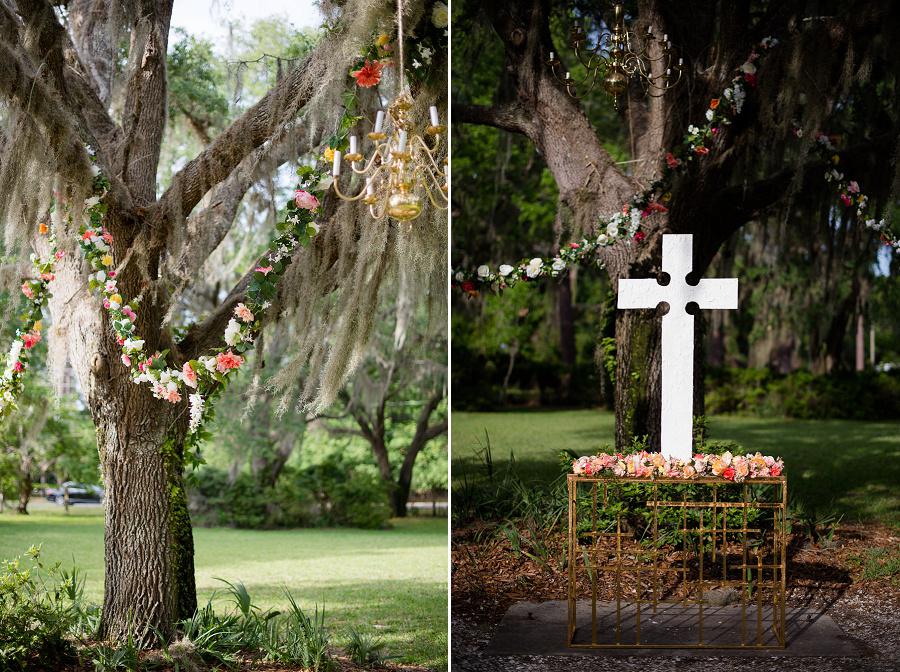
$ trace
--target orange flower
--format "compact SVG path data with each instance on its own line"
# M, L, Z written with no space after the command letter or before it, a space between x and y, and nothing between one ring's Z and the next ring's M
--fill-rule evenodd
M351 73L357 80L359 87L370 87L378 84L381 78L381 73L383 66L376 60L371 63L367 59L364 66L359 71Z
M710 109L715 109L719 106L720 99L712 99L710 105Z
M44 222L40 222L39 230L41 234L46 234L49 230L47 226Z

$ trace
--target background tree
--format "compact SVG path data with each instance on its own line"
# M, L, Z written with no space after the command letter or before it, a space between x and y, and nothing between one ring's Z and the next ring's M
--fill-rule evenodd
M334 436L357 436L368 442L376 460L381 477L389 492L393 516L406 517L416 459L429 443L443 437L438 446L445 449L448 426L445 398L447 394L447 365L438 357L446 351L446 334L443 328L432 325L428 316L420 311L411 321L402 308L409 298L405 297L379 314L380 330L365 358L342 393L344 408L339 416L323 416L321 422ZM354 426L334 421L352 417Z
M222 335L236 305L246 298L256 263L234 285L218 290L216 307L208 316L190 312L190 292L205 263L231 230L245 193L286 162L308 154L330 133L337 132L339 143L349 129L340 126L341 94L352 82L347 75L375 31L391 31L395 9L391 2L323 4L328 25L336 26L303 57L282 70L274 83L224 128L196 123L212 142L168 176L160 160L171 99L167 73L171 1L141 0L123 3L77 0L57 9L45 0L0 3L0 94L5 104L0 206L8 249L48 254L38 229L55 189L69 204L82 204L94 179L85 145L95 148L99 167L110 182L103 224L113 235L118 287L124 297L141 299L136 329L148 352L168 350L167 363L172 368L224 344ZM151 625L168 636L176 619L191 614L196 606L191 533L183 477L188 420L187 404L162 401L131 381L106 310L86 286L86 265L79 260L77 228L57 217L57 243L67 254L58 264L51 303L52 343L71 359L95 424L106 489L106 588L99 637L119 638L137 623L139 635L148 639ZM372 223L361 207L326 200L320 234L286 271L266 321L290 321L296 325L291 362L269 383L284 392L305 372L302 400L317 410L328 405L368 342L380 289L387 282L410 287L411 295L440 295L446 222L432 214L402 233L388 222ZM440 103L441 87L418 82L413 119L427 119L427 106ZM412 33L430 18L430 8L417 1L406 6L405 24ZM12 291L27 271L21 266L3 275ZM370 119L381 101L373 95L359 110ZM441 82L443 51L435 56L433 81Z
M838 153L841 171L859 182L870 196L870 211L877 220L888 203L893 178L882 169L889 164L898 129L894 103L896 66L890 47L898 35L898 14L880 2L774 2L695 3L688 7L649 0L625 4L628 21L640 30L652 23L655 33L667 33L685 61L685 84L663 97L630 103L617 114L596 112L603 92L595 92L585 106L569 96L544 63L553 50L577 79L581 75L565 46L572 18L577 16L590 36L612 21L612 5L585 1L566 5L537 0L522 3L502 2L483 7L464 2L455 5L456 35L463 36L453 74L470 66L464 59L475 52L504 53L503 61L483 70L475 87L462 84L453 91L454 120L465 124L485 125L526 137L552 175L559 194L556 235L539 252L596 231L597 218L618 212L664 171L666 153L684 138L689 124L703 124L712 100L720 100L753 47L768 35L781 41L760 60L742 112L733 124L720 128L702 157L674 180L665 213L656 213L642 221L643 244L615 244L598 252L614 288L619 277L652 277L659 273L662 233L694 233L694 274L705 274L722 245L751 221L769 236L765 252L778 258L772 274L778 274L792 258L804 261L817 280L830 276L821 293L823 305L834 304L833 325L810 338L811 358L827 371L840 345L827 346L830 331L840 332L863 292L862 279L875 256L876 236L836 208L843 208L822 178L827 166L812 149L817 129L844 137ZM659 316L650 311L619 311L608 321L616 336L600 359L615 356L616 445L628 445L632 436L649 435L651 446L659 447ZM456 260L473 269L480 263L516 262L518 258L479 258L483 250L456 236ZM491 175L465 176L455 171L454 195L485 188ZM702 413L704 348L697 348L695 412ZM472 221L469 228L502 230L497 217L494 222ZM807 133L796 139L793 121ZM806 318L823 324L809 308ZM465 212L466 202L453 203Z

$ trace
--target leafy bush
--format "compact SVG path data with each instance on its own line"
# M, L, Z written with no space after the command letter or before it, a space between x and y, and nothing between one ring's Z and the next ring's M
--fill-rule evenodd
M0 662L9 668L30 669L45 669L51 662L60 665L73 658L74 647L66 637L76 620L77 610L73 608L74 599L81 601L75 577L60 570L59 563L47 568L40 562L41 548L32 546L24 556L6 562L0 571Z
M867 420L900 419L900 372L849 372L825 376L815 376L802 370L783 376L774 374L766 370L742 369L719 369L708 372L706 395L706 412L712 414L719 413L748 415L760 417L786 417L802 419L823 419L827 418Z

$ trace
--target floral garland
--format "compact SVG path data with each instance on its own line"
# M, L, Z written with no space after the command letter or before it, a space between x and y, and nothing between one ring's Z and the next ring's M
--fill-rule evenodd
M134 383L147 383L155 397L174 403L182 401L182 390L189 394L190 414L189 434L196 434L211 412L206 403L211 396L221 394L229 376L245 362L240 353L253 349L252 342L261 325L260 318L276 296L276 285L299 247L307 247L320 228L314 221L321 210L318 196L322 193L323 174L309 167L299 168L300 183L286 206L284 219L275 225L280 234L270 242L265 264L256 268L247 292L247 303L239 303L223 334L227 348L213 348L219 354L186 361L180 369L168 367L165 360L168 350L151 354L144 349L144 339L136 338L136 323L139 299L126 300L119 294L111 249L114 238L101 224L108 207L102 202L110 187L108 181L94 164L93 195L84 201L86 220L79 228L81 252L93 269L89 277L89 290L100 290L119 344L122 348L121 362L130 369ZM22 344L28 349L39 341L41 309L50 296L46 285L54 279L52 262L43 262L31 255L41 279L26 282L21 289L31 303L26 319L26 332L14 343L7 360L10 373L0 378L1 418L5 414L23 388L21 377L27 363L27 355L21 355ZM50 241L54 262L66 253L56 249L55 237L51 234ZM97 162L93 150L88 147L92 162ZM41 233L48 231L46 225L41 223Z
M665 156L666 164L659 178L653 181L645 191L632 197L630 205L624 205L622 212L599 217L601 233L589 239L568 243L555 257L524 260L514 265L501 264L495 273L486 265L480 265L475 272L465 269L456 269L451 286L475 297L483 290L492 289L499 293L519 283L543 276L556 277L566 269L567 264L586 263L602 268L602 261L593 257L597 250L614 244L624 239L625 244L642 243L647 235L640 230L642 219L656 211L668 212L662 202L667 202L676 175L687 171L689 165L699 157L709 154L708 146L721 127L729 124L743 110L747 87L756 87L757 64L762 54L779 43L776 38L766 37L753 48L746 61L738 68L730 86L724 90L722 98L712 99L705 115L706 123L701 126L689 125L684 140ZM846 207L857 206L857 217L868 227L879 233L881 241L900 254L900 239L888 228L883 219L879 221L865 217L869 198L861 192L857 182L848 180L836 168L840 157L834 153L838 138L817 132L816 148L827 163L834 165L825 171L825 181L832 182ZM803 137L798 123L794 122L794 135Z
M26 300L24 313L22 317L23 326L17 330L15 339L4 361L3 373L0 377L0 418L6 417L9 413L18 408L15 402L24 389L23 378L31 360L31 349L41 341L42 317L42 308L52 296L49 290L49 283L55 279L54 266L56 261L64 256L64 252L58 250L50 261L42 261L33 253L31 257L36 279L26 279L21 288ZM41 233L48 233L48 228L43 221L40 225ZM52 233L50 237L51 246L55 249L55 240Z
M600 453L593 456L582 456L572 463L573 474L598 475L608 474L617 477L689 479L713 476L740 483L747 479L779 477L785 469L782 457L763 456L759 453L733 456L730 451L720 455L698 453L690 460L685 461L655 453L642 452L627 455Z

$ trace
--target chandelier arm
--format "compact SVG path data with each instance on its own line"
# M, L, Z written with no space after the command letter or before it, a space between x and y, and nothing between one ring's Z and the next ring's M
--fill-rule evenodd
M338 186L338 179L335 179L332 183L337 194L342 200L349 201L354 201L361 200L365 195L365 189L355 196L350 196L343 194L340 190Z
M432 205L440 210L444 210L448 209L448 197L444 194L442 189L440 189L440 185L437 185L436 191L440 196L443 201L443 205L439 204L432 195L432 191L429 187L427 181L421 173L419 167L416 167L415 171L424 187L426 193Z
M362 170L357 169L352 163L351 168L355 174L365 174L369 172L373 167L375 162L379 157L383 156L380 151L382 147L386 148L388 143L383 143L383 145L376 146L375 152L371 158L368 161L365 166Z
M437 145L432 149L430 150L423 139L419 136L414 136L413 142L418 141L421 150L423 150L428 159L428 163L430 163L433 168L435 173L440 174L444 174L438 163L435 159L432 152L437 149Z
M377 203L370 204L369 209L371 217L377 221L383 219L387 213L388 207L388 199L390 191L388 188L381 200L382 209L378 215Z
M420 165L415 165L414 172L419 176L420 180L425 187L427 192L429 190L428 181L430 180L434 188L441 193L442 198L446 201L447 200L443 193L442 186L440 183L439 175L442 176L440 173L436 174L433 172Z

